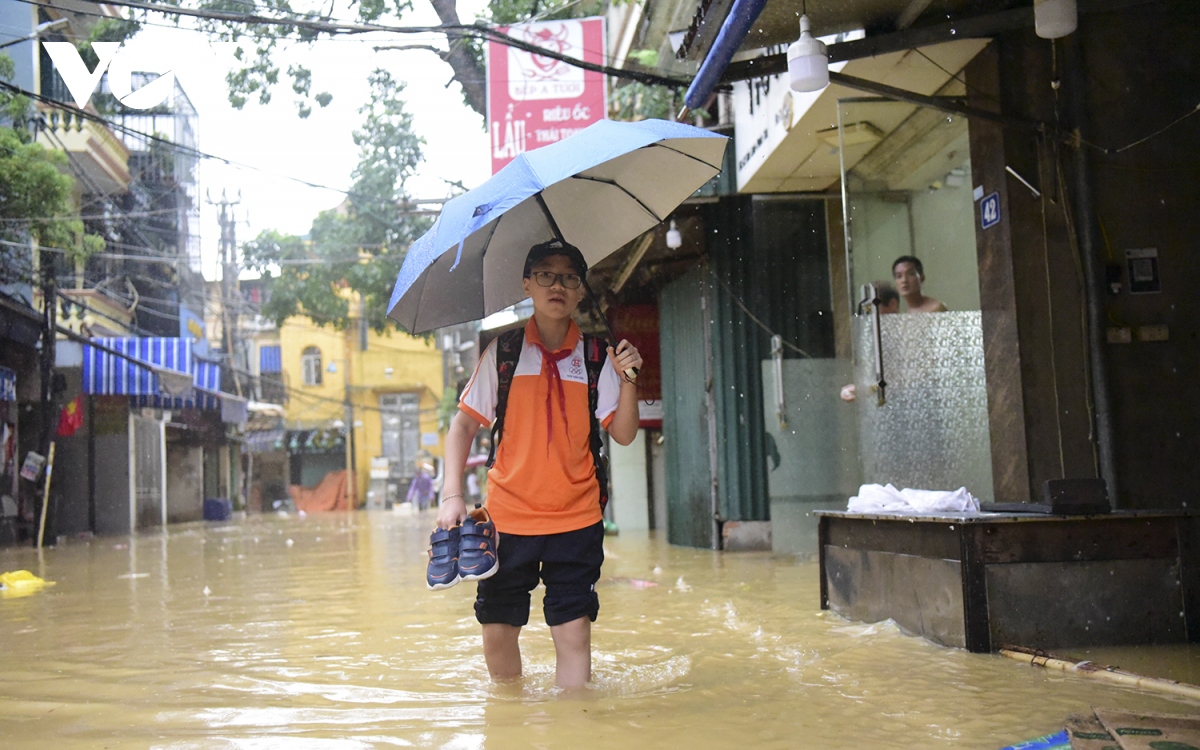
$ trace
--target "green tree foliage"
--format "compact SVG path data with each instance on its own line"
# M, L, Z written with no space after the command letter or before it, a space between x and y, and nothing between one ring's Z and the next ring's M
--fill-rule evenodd
M302 64L291 64L282 70L279 55L294 43L308 44L324 35L300 24L268 24L207 18L199 21L199 27L221 41L235 43L234 55L239 66L227 73L228 99L235 108L242 109L252 98L265 105L270 102L281 79L291 87L298 116L306 119L311 113L314 105L326 107L334 98L329 91L312 92L312 70ZM177 4L203 11L241 15L252 13L267 17L303 21L330 21L337 4L319 0L292 2L288 0L259 0L251 4L243 0L193 0L187 3L176 0L151 0L168 4ZM351 20L361 23L395 23L412 5L406 0L351 0L350 5L357 17Z
M30 140L30 134L22 126L28 119L31 113L30 99L20 94L14 94L4 89L0 89L0 125L6 124L17 125L18 129L17 133L25 141ZM15 64L8 55L0 53L0 80L10 81L15 73Z
M680 103L681 98L677 92L668 87L645 84L635 81L627 81L620 85L613 86L610 93L610 111L615 119L626 121L635 121L649 118L670 119ZM653 69L658 65L658 53L653 50L633 50L627 56L644 68Z
M527 22L531 20L560 20L572 18L582 18L604 14L606 7L604 0L584 0L580 3L573 0L492 0L489 4L487 22L499 25L506 25Z
M228 98L233 106L240 109L253 98L263 105L269 102L281 83L290 85L299 116L308 117L314 103L324 108L333 98L329 92L313 93L311 69L297 63L282 68L281 53L294 44L306 44L327 36L327 32L305 28L303 24L267 24L216 19L202 19L199 26L221 40L234 43L238 66L227 74ZM508 25L538 20L556 20L604 15L607 0L491 0L486 12L475 20L459 18L456 0L423 0L429 2L443 25L454 26L464 24ZM349 6L355 18L332 18L335 5L323 0L261 0L253 4L253 12L263 16L309 21L347 20L384 25L404 25L404 15L413 8L410 0L350 0ZM450 67L453 78L461 86L465 103L482 116L486 110L484 46L478 37L458 31L446 31L447 46L445 50L426 44L385 46L391 56L398 50L416 51L420 54L434 53ZM670 93L640 85L615 103L619 111L629 115L623 119L664 116L669 109ZM161 3L182 4L197 10L245 15L250 5L243 0L154 0Z
M645 84L636 81L632 81L612 89L610 95L610 110L614 119L625 121L636 121L649 118L670 119L681 99L676 92L668 87Z
M350 309L349 290L357 293L364 301L368 323L379 333L388 329L387 304L407 247L430 225L427 219L410 215L405 184L420 162L423 141L412 132L412 119L401 98L404 86L382 69L371 74L371 101L360 110L365 117L362 127L353 134L360 153L348 199L336 209L324 211L315 218L307 239L266 231L242 247L246 264L269 278L269 298L262 313L280 325L290 316L305 315L319 325L345 330L359 311Z
M138 21L121 18L101 18L89 30L87 40L76 44L82 59L89 70L93 70L100 60L91 45L96 42L112 42L123 43L140 31L141 25Z
M85 233L83 223L75 217L73 200L74 180L62 171L67 163L65 154L47 149L32 141L31 133L22 126L27 120L29 102L25 97L0 94L0 116L18 127L0 127L0 220L0 241L23 244L32 239L46 247L63 250L71 260L84 258L104 248L104 240L99 236ZM5 282L32 280L28 249L0 243L0 278ZM0 78L9 78L13 74L11 58L0 54Z

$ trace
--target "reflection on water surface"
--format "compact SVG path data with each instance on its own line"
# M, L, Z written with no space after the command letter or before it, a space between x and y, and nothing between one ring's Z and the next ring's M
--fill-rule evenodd
M0 688L0 747L110 748L388 748L654 747L995 748L1059 728L1066 714L1094 705L1177 712L1195 709L1179 702L1019 665L997 656L974 655L907 637L888 624L854 624L818 610L817 565L763 554L724 554L672 547L644 533L607 538L600 620L594 632L596 686L582 699L560 700L554 686L554 653L538 602L522 640L527 676L519 686L494 686L488 680L472 610L473 584L433 593L424 590L425 543L432 521L381 513L261 518L223 526L187 525L162 535L68 543L47 552L42 570L34 550L0 550L0 571L26 568L58 583L33 597L0 600L4 668ZM1131 668L1169 661L1196 664L1191 648L1115 651Z

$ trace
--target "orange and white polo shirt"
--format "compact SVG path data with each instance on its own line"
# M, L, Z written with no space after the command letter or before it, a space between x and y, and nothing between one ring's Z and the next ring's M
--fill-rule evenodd
M499 532L524 535L542 535L573 531L598 523L602 518L595 468L589 442L588 389L583 337L573 320L562 346L553 355L569 349L572 353L556 363L565 393L566 422L556 389L547 373L542 373L543 357L537 345L541 340L535 320L531 319L525 329L523 346L509 391L504 428L494 464L488 474L487 506ZM460 400L459 408L484 426L490 426L495 418L498 384L495 341L485 351ZM618 406L620 380L610 360L606 360L598 384L597 418L606 430Z

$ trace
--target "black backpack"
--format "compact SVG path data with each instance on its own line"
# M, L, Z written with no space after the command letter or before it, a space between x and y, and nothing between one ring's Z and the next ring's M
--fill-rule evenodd
M602 338L584 333L583 337L588 386L588 411L590 422L590 446L600 492L600 505L603 513L609 500L608 487L608 468L599 421L595 415L598 404L598 385L600 376L607 357L606 344ZM499 441L502 436L508 396L513 378L524 343L524 328L519 328L502 333L496 340L496 354L498 381L496 415L491 432L491 447L487 465L490 469L494 463Z

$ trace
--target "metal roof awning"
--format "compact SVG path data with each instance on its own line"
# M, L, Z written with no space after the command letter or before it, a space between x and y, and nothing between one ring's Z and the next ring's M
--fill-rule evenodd
M133 406L169 409L195 408L221 411L223 421L238 423L246 420L246 400L220 390L221 372L217 363L194 356L191 339L175 338L101 338L83 346L83 392L94 395L128 395Z
M839 100L859 94L840 82L843 76L864 79L929 97L958 95L966 91L955 77L988 43L983 39L966 39L927 47L917 52L901 51L831 65L831 69L843 75L831 74L831 85L818 92L798 93L789 90L786 73L763 79L757 87L748 82L735 82L733 96L737 190L742 193L811 192L826 190L839 182L843 165L849 171L919 108L914 104L900 104L869 122L845 123L860 128L844 144L838 139ZM945 114L935 113L929 124L947 121Z
M0 288L0 341L11 341L26 347L32 347L36 346L41 335L42 317L40 313L22 302L9 296L4 290Z

